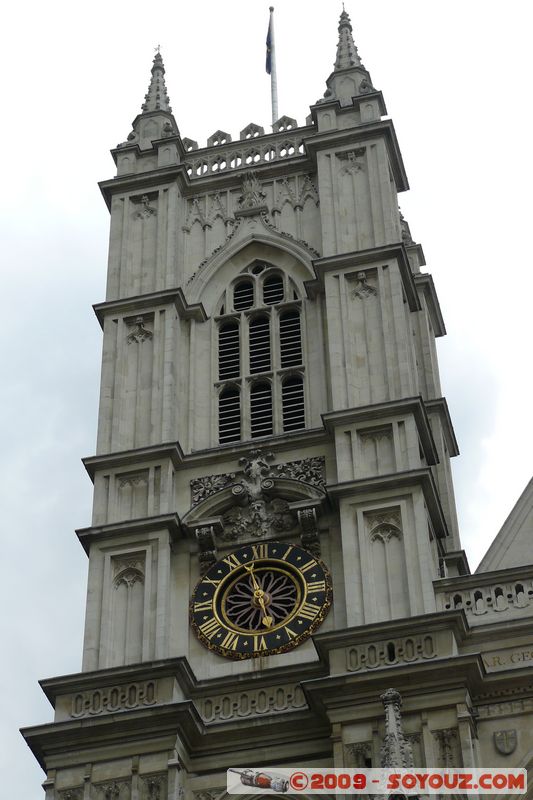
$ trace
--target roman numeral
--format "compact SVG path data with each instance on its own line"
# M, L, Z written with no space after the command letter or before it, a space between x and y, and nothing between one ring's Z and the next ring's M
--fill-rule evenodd
M230 568L230 570L232 570L240 566L241 566L241 562L237 559L236 555L232 553L224 558L223 557L223 562L227 564Z
M260 650L266 650L267 646L266 641L264 636L254 635L254 649L255 651Z
M196 612L208 611L212 611L212 599L205 601L199 602L195 602L193 607L193 611Z
M298 633L293 632L290 628L286 626L284 629L290 639L292 639L296 638L297 634Z
M212 639L219 629L219 623L215 617L211 617L208 621L202 624L199 629L206 638Z
M252 545L253 555L254 559L263 559L268 557L268 544L260 544L258 545Z
M312 568L317 565L317 562L313 559L312 559L309 561L301 567L300 566L300 570L303 574Z
M315 617L321 610L320 606L313 604L309 603L305 603L298 613L298 616L312 621Z
M233 650L233 651L237 650L238 645L239 641L239 635L230 631L229 631L224 638L221 643L221 647Z
M307 589L308 593L317 592L325 592L326 588L325 581L324 580L320 581L311 582L307 583Z
M289 546L286 551L282 557L282 560L286 560L288 556L291 552L293 550L293 546Z
M216 587L221 583L221 579L212 579L207 577L203 578L204 582Z

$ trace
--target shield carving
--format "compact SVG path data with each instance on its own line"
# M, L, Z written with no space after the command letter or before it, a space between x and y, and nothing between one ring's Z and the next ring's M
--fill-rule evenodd
M515 751L517 744L517 733L516 729L512 729L508 730L495 731L493 735L495 746L498 752L504 755L510 755Z

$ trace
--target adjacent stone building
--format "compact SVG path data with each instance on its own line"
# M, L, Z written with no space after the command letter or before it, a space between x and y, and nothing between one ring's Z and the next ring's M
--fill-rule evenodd
M533 759L533 524L531 483L473 576L460 543L449 463L459 451L439 378L435 340L446 332L432 278L398 206L398 195L409 187L393 124L354 44L349 16L342 12L335 68L304 125L282 116L268 133L252 122L236 138L218 129L203 147L181 135L169 104L161 54L156 53L146 99L127 139L112 151L118 174L100 185L112 219L106 299L94 307L104 335L97 453L84 461L95 488L92 526L76 532L90 562L82 672L41 682L56 712L53 723L23 730L24 736L45 771L46 800L214 800L225 797L226 768L253 766L380 766L386 721L381 696L398 711L401 694L404 736L416 765L529 767Z

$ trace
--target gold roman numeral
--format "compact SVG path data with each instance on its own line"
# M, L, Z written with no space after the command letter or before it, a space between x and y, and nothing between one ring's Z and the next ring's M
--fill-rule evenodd
M301 567L300 566L300 570L303 574L309 570L317 565L317 562L313 559L309 561Z
M323 580L321 581L309 582L307 585L307 589L308 593L317 592L325 592L326 588L325 581Z
M254 635L254 651L261 650L266 650L267 646L266 641L264 636Z
M291 639L292 639L296 638L297 634L298 633L293 632L290 628L286 626L284 629L289 637Z
M216 587L221 583L221 579L212 579L207 577L203 578L204 582Z
M230 568L230 570L232 570L240 566L241 566L241 562L237 559L236 555L232 553L227 556L223 558L223 562L227 564Z
M309 603L305 603L298 613L298 616L308 620L313 620L316 616L321 610L320 606L313 604Z
M213 603L212 599L200 602L195 602L193 607L193 611L196 612L208 611L212 611Z
M292 551L293 549L292 545L288 547L286 551L282 557L282 560L286 560L289 555Z
M265 543L257 545L252 545L253 555L254 559L264 559L268 557L268 545Z
M220 628L219 623L215 617L211 617L211 618L201 625L199 629L202 633L207 638L211 640Z
M239 641L239 635L233 632L229 631L224 638L221 643L221 647L233 650L233 651L237 650L238 645Z

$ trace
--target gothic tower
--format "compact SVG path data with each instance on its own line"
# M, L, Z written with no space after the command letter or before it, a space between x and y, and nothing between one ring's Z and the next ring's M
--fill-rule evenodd
M398 195L409 187L393 124L354 43L349 16L342 12L335 67L304 125L282 116L269 132L250 122L236 139L218 129L203 147L181 135L169 104L161 54L154 57L148 93L127 139L112 151L118 175L100 184L111 218L106 299L94 307L104 334L97 453L83 461L95 487L92 525L76 532L90 562L82 672L41 682L55 709L55 722L23 731L46 774L46 800L178 800L213 800L224 795L226 768L253 765L378 766L385 724L380 696L392 683L403 697L406 733L418 764L467 766L506 758L493 752L490 714L474 714L474 697L488 694L497 677L501 692L526 681L526 669L490 670L482 651L489 651L498 623L520 638L528 596L523 577L507 591L508 617L494 615L494 572L474 582L459 542L450 464L458 449L439 379L435 340L446 333L432 279L398 207Z

